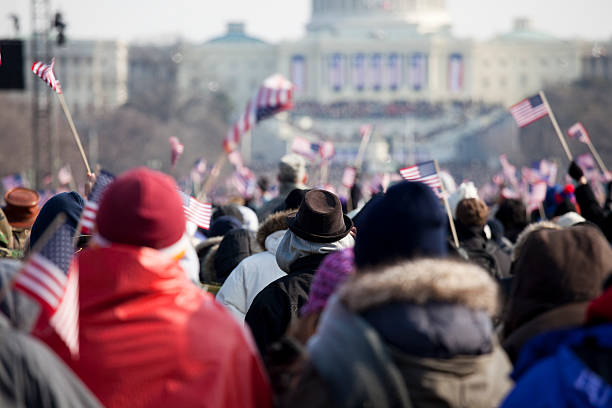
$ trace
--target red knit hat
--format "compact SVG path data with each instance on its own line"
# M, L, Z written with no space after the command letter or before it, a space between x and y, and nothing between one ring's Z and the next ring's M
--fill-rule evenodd
M126 172L116 179L108 188L103 195L96 218L97 229L101 237L113 243L150 247L157 249L167 247L179 241L185 231L186 223L181 199L178 193L176 184L170 177L162 173L141 167Z

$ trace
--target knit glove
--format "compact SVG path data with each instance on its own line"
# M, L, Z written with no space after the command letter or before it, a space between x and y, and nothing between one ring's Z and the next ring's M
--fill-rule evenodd
M568 169L568 173L572 179L573 179L578 182L579 182L582 177L584 177L584 173L582 169L573 161L572 161Z

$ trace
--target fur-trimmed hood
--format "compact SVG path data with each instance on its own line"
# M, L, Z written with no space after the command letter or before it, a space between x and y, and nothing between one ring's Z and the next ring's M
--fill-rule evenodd
M214 257L223 238L223 236L219 236L215 237L209 238L198 245L196 251L200 260L200 283L210 283L217 280L213 279L214 269Z
M257 242L261 248L265 248L265 242L267 237L273 233L280 230L288 230L287 221L287 217L291 214L295 213L297 210L288 210L286 211L278 212L271 215L266 218L261 224L257 232Z
M360 312L389 303L400 302L408 302L420 305L432 302L458 304L474 310L481 310L486 312L491 316L496 315L499 307L498 289L496 284L487 272L478 266L453 260L431 259L421 259L416 261L401 263L384 269L380 272L376 271L360 273L348 281L339 291L339 296L348 309L356 312Z

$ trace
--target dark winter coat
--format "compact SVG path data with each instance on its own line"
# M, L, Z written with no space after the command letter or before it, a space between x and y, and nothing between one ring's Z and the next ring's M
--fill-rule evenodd
M324 258L326 254L317 254L300 258L293 262L287 275L271 283L257 295L247 313L245 320L250 327L260 352L264 354L270 344L280 339L288 328L292 319L298 318L298 312L307 301L310 288L315 271Z
M612 242L612 213L607 213L599 204L589 184L582 184L576 187L575 192L576 200L580 208L582 216L587 220L597 225L603 232L609 242Z
M489 272L492 276L498 280L509 277L511 262L510 257L495 241L484 238L482 227L467 227L460 222L456 221L457 232L460 245L468 254L469 260L479 265Z
M373 272L357 275L340 289L324 311L316 334L308 343L309 363L295 388L282 398L283 406L313 406L363 407L496 407L512 385L508 377L511 368L508 359L496 340L490 319L497 309L497 288L490 276L477 266L446 260L421 260Z

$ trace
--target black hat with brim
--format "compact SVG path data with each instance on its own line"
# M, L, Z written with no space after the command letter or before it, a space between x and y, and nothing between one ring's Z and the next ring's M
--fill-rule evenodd
M342 208L339 198L332 193L324 190L312 190L307 192L295 216L287 217L288 228L299 237L312 242L328 243L337 241L345 237L350 231L353 226L351 219L342 213Z

